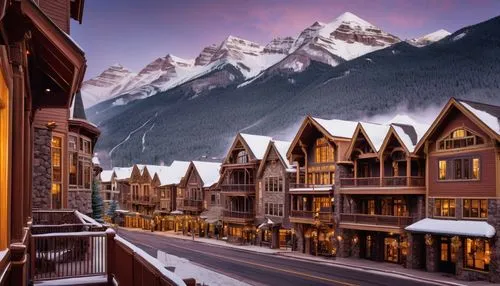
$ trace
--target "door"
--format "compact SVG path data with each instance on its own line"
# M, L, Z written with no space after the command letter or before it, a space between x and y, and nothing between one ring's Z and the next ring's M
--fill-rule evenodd
M439 260L439 272L453 273L454 275L455 271L456 256L455 254L452 250L451 243L451 239L447 237L442 237L439 242L439 251L440 255Z
M385 238L384 241L384 260L388 262L398 263L399 261L399 253L398 242L396 238Z

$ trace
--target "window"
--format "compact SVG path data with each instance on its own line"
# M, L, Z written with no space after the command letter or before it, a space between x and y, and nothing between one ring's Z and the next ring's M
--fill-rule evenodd
M439 162L439 180L445 180L447 176L446 175L447 168L446 165L447 165L446 162L447 161L441 160Z
M51 142L51 148L52 170L52 186L51 191L52 203L51 207L54 209L62 208L62 196L61 192L62 178L62 138L57 136L53 136Z
M284 214L284 206L283 204L269 203L265 203L265 209L264 207L265 213L266 215L277 216L283 216Z
M242 164L244 163L248 163L249 159L248 157L248 153L245 151L241 151L237 154L237 158L236 163Z
M217 195L213 194L211 196L211 204L214 205L216 204L216 196Z
M78 167L77 169L78 163L78 153L76 152L70 152L69 155L70 162L69 163L69 184L72 185L76 186L78 182L77 183L77 179Z
M75 136L71 136L71 134L68 138L68 147L70 151L75 151L79 150L77 148L77 137Z
M52 209L58 209L62 208L62 203L61 184L59 183L54 183L52 184L51 193L51 200L52 206L51 204Z
M84 139L83 142L83 152L87 154L91 154L91 145L90 141Z
M84 175L83 173L84 179L84 186L86 189L90 189L92 180L91 175L91 169L90 164L86 163L84 169Z
M438 165L438 180L478 180L480 171L480 158L470 158L457 158L445 160L439 160Z
M282 192L284 188L283 185L283 178L279 177L266 177L265 180L265 191L268 192Z
M375 213L375 200L371 199L372 200L368 200L367 207L367 214L374 215Z
M319 138L316 140L315 147L315 163L335 162L334 161L334 151L333 147L329 144L325 138Z
M486 199L464 199L463 202L463 217L472 218L487 218L488 216L488 200Z
M484 139L470 131L463 128L459 128L451 132L451 134L444 138L439 141L437 146L439 150L445 150L463 148L471 146L484 144Z
M465 257L465 267L468 268L480 270L485 271L489 271L489 267L491 256L490 258L491 252L489 242L488 240L476 238L476 239L466 238Z
M455 199L435 199L434 202L434 216L449 217L455 217L455 209L456 205L455 203Z

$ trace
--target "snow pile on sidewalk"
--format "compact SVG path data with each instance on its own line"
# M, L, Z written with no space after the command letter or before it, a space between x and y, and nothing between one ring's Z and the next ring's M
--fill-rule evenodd
M202 285L217 286L233 285L238 286L245 286L250 285L208 269L202 267L195 264L184 258L169 254L162 251L158 250L157 255L157 259L167 267L175 267L174 273L182 278L182 279L193 278Z

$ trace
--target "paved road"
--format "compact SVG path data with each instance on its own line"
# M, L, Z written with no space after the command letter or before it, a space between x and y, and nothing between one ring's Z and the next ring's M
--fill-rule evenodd
M155 257L158 249L173 255L179 256L216 271L253 285L376 285L432 285L413 280L405 279L398 276L388 276L369 271L354 269L292 259L271 254L254 253L242 250L179 239L155 235L148 233L137 232L120 229L117 233Z

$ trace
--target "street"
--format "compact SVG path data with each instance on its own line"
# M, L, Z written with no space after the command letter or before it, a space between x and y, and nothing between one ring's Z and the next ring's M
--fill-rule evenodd
M117 233L156 258L157 250L161 250L173 255L185 258L204 267L253 285L434 285L428 283L407 279L397 276L382 275L378 273L326 264L297 260L270 254L256 253L186 240L154 235L150 233L135 232L119 229Z

